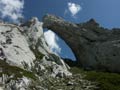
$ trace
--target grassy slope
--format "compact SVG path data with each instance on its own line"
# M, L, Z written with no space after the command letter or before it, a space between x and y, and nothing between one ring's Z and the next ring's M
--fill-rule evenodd
M0 76L3 74L7 74L8 76L13 75L14 75L14 78L11 79L23 78L21 77L25 76L32 79L36 79L36 77L33 73L20 68L16 66L12 66L6 63L5 61L1 60L0 61L0 67L2 70L2 72L0 72Z
M98 85L99 89L96 90L120 90L120 74L114 73L103 72L89 71L85 71L85 70L74 67L72 67L71 70L74 74L81 73L87 75L83 78L90 80L90 81L94 81L98 83Z

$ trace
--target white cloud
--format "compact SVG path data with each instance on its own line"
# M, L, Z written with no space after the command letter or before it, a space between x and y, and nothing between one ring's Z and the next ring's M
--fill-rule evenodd
M19 17L20 18L23 18L22 11L23 13L24 4L24 0L0 0L0 17L4 18L8 18L14 22L18 22Z
M61 49L58 44L58 42L57 44L58 38L55 34L55 33L50 30L49 30L44 33L45 37L46 40L51 50L56 53L60 53Z
M68 9L72 15L74 17L78 12L82 10L82 8L79 4L71 3L73 2L68 2Z

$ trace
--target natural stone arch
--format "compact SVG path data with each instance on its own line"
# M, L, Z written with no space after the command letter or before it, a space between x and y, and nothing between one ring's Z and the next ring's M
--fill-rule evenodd
M76 57L77 61L79 64L79 66L81 66L87 69L105 70L107 70L111 72L120 72L119 66L120 64L120 49L118 44L117 44L120 39L120 34L119 36L120 30L107 30L98 26L100 25L94 21L96 20L92 19L85 23L80 24L76 24L69 22L66 21L59 17L58 17L51 15L46 15L43 19L44 24L43 27L46 28L50 29L60 36L68 45L72 50ZM117 52L116 54L114 51L114 50ZM116 46L116 47L114 46L115 44Z
M72 62L76 61L76 58L70 47L68 45L63 39L51 30L46 28L44 28L44 31L45 35L44 33L46 41L48 45L48 46L52 47L51 50L59 55L60 55L60 57L66 61L69 61L67 60L72 61L74 61ZM58 47L52 46L55 44L51 45L51 40L52 40L56 41L54 42L57 46ZM54 39L51 38L52 36L53 38Z

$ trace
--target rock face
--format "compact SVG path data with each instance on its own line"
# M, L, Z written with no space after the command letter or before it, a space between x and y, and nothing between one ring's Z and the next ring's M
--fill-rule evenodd
M35 17L25 23L20 25L16 25L5 23L0 23L0 90L72 90L70 89L77 90L91 90L95 87L93 83L87 80L82 79L81 75L72 75L72 74L69 70L70 67L57 55L55 53L51 52L45 40L42 25L44 24L37 19Z
M44 81L44 77L40 77L40 75L44 76L46 73L47 77L60 77L71 76L72 74L68 71L68 67L60 57L49 50L49 48L45 41L42 26L42 22L39 22L37 18L32 18L31 20L26 23L19 26L11 24L4 23L0 23L0 85L6 90L26 90L27 87L28 89L29 83L33 82L32 78L33 79L38 78L42 78Z
M22 63L23 65L23 63L27 63L30 67L33 61L34 60L36 59L34 54L33 53L30 49L26 39L24 37L21 33L20 30L20 28L14 25L8 24L0 24L0 59L2 60L6 60L6 62L10 63L10 64L23 67Z
M44 24L44 28L47 28L53 31L57 34L67 43L74 53L76 57L78 64L86 69L90 69L103 70L113 72L119 72L120 74L120 67L119 69L120 63L120 30L118 29L111 30L105 29L101 27L100 27L98 23L96 23L94 19L92 19L89 21L85 23L77 24L73 24L75 23L68 22L58 17L51 15L45 15L43 19Z

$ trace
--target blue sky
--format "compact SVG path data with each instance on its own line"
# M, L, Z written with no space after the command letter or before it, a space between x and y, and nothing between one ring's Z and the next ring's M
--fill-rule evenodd
M69 21L76 22L83 22L89 20L91 18L95 18L102 26L110 28L115 27L120 27L120 0L59 0L61 1L55 0L33 0L35 1L31 0L25 0L25 4L24 15L27 17L37 16L38 17L41 19L46 13L54 14L62 17ZM65 16L64 13L66 8L67 10L67 6L68 2L70 2L78 4L82 7L82 9L76 16L77 18L76 19L71 17L70 13L68 12Z
M96 21L100 23L100 25L107 28L120 27L120 0L58 0L60 1L56 0L0 0L0 15L2 19L6 20L6 17L8 21L10 17L10 20L16 21L18 17L24 17L26 21L27 20L32 17L34 16L39 18L40 22L41 21L43 16L48 13L50 14L54 14L55 15L60 16L66 20L69 21L77 23L84 22L90 19L90 18L94 18ZM55 35L55 43L58 43L58 47L63 49L59 52L61 56L65 57L69 57L73 59L75 59L74 55L71 53L70 49L67 48L62 40L58 39L57 35L56 37ZM6 4L6 7L2 7L4 6L1 4ZM10 3L5 3L8 2ZM21 2L23 3L18 3ZM11 4L14 3L16 4ZM10 7L12 6L13 8ZM17 10L16 8L17 6ZM51 33L50 31L49 33ZM6 11L8 12L5 12Z

